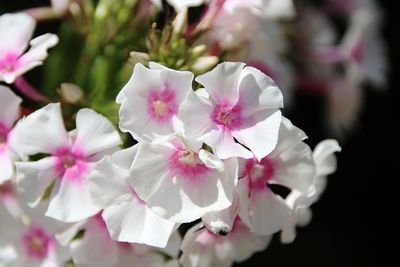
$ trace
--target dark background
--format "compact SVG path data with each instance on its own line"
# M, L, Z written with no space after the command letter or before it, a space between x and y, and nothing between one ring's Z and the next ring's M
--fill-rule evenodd
M293 244L283 246L276 237L265 252L256 254L246 262L234 266L274 266L285 267L298 266L319 267L400 266L395 261L389 262L391 257L395 258L397 240L395 236L398 219L394 219L400 209L396 202L397 181L400 177L395 168L400 165L399 148L400 135L398 130L400 72L398 67L400 46L398 39L400 20L400 1L392 0L379 1L386 15L384 34L388 44L391 67L389 87L383 92L370 89L365 90L365 104L358 127L340 142L343 150L338 156L338 171L329 177L328 187L320 201L312 207L314 214L311 224L305 228L299 229L297 238ZM323 99L299 94L296 99L297 104L288 116L294 124L305 130L309 137L309 143L312 147L321 140L331 137L324 129ZM0 14L34 6L40 6L48 1L42 0L0 0ZM40 32L49 24L38 27ZM395 241L389 244L388 240Z

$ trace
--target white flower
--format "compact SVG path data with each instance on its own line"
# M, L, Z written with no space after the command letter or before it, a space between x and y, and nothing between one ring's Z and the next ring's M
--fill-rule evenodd
M271 236L260 236L254 233L250 232L249 228L238 218L235 221L232 231L226 236L220 236L216 235L210 231L200 223L194 226L186 233L181 246L182 254L180 262L183 267L212 267L216 266L221 267L228 267L232 266L234 262L241 262L247 259L256 252L265 250L271 240Z
M76 130L68 134L65 129L59 104L50 104L36 111L20 121L16 128L15 142L18 147L17 152L23 155L35 155L39 153L50 155L34 162L17 162L17 183L19 191L24 200L28 202L31 207L38 204L47 188L52 185L50 203L46 215L59 220L67 222L79 221L97 213L99 209L92 204L87 183L87 176L95 162L99 160L102 156L115 150L121 142L118 134L110 122L104 117L89 109L81 109L76 116Z
M23 101L17 96L8 88L0 85L0 170L0 185L6 181L9 181L14 175L14 161L17 160L17 156L14 151L11 140L14 134L13 128L14 124L19 117L20 109L20 103Z
M119 125L122 131L130 133L135 139L140 140L144 137L154 138L160 135L168 135L180 130L181 123L177 116L181 104L186 95L191 89L193 74L189 72L172 70L154 62L149 62L150 69L145 68L142 64L136 64L132 76L129 81L117 96L117 103L121 104L119 115L120 120Z
M70 4L72 0L51 0L51 3L54 10L55 11L62 14L63 13L64 13L68 10L69 4Z
M26 14L5 14L0 17L0 35L2 39L0 43L0 81L4 81L7 83L13 83L17 77L34 68L42 64L42 62L47 56L47 50L58 43L58 38L56 35L48 33L35 38L29 42L32 36L35 26L35 20ZM31 47L24 55L24 52L28 45L28 41Z
M184 123L185 133L189 138L201 141L210 146L217 157L223 159L234 157L252 158L254 156L260 160L272 151L276 146L281 118L280 109L283 105L282 93L270 78L255 68L249 67L242 63L225 62L220 64L211 71L196 78L199 83L204 86L204 90L199 90L195 93L190 92L182 105L180 116Z
M307 194L314 178L315 172L315 165L312 156L311 150L303 141L306 137L304 133L299 129L291 124L290 120L284 119L282 122L279 134L279 140L275 150L261 160L253 159L247 160L241 165L242 169L240 173L241 178L238 183L239 203L239 215L244 222L249 226L251 230L259 234L264 235L272 234L282 229L285 223L289 218L292 212L291 208L286 204L283 198L273 192L268 185L273 184L281 185L292 190L295 189L302 193Z
M83 232L83 237L72 239L69 245L73 261L77 266L96 267L129 267L133 265L139 267L157 267L168 266L160 252L165 253L171 257L176 257L179 250L180 237L175 233L171 239L166 249L160 250L144 245L136 244L132 244L124 242L118 242L111 239L107 230L106 225L99 213L98 214L77 225L72 227L68 236L73 237L80 232ZM66 235L62 238L66 241Z
M210 153L201 148L201 144L191 144L189 140L182 137L176 136L160 143L152 144L144 141L140 144L137 155L130 171L133 187L141 199L155 212L166 219L179 223L191 222L201 217L208 212L221 210L231 205L235 186L237 181L237 162L235 158L223 162Z
M341 149L336 140L326 140L319 143L313 151L313 156L316 166L316 174L308 194L302 194L301 192L294 190L290 193L286 199L286 201L293 211L292 215L286 223L281 232L281 241L284 243L289 243L293 242L296 236L296 226L306 226L311 221L312 213L310 206L318 201L326 186L327 181L327 176L335 172L337 165L336 158L334 154L336 152L340 152Z
M159 247L165 247L173 231L177 228L174 223L166 220L153 213L137 195L130 182L129 168L132 163L137 151L137 146L114 153L112 157L107 156L97 163L94 168L89 177L91 194L93 201L98 206L103 209L102 216L106 224L111 237L115 240L122 242L139 243Z
M70 257L67 248L60 245L54 235L63 230L64 225L44 216L44 212L46 208L47 203L43 203L34 209L26 209L26 218L27 224L22 223L20 220L14 217L8 217L9 222L7 224L7 217L0 205L0 214L2 229L7 230L7 234L2 232L0 238L8 238L7 242L10 253L14 254L9 266L22 267L31 266L43 267L48 266L57 267L66 266L66 263Z

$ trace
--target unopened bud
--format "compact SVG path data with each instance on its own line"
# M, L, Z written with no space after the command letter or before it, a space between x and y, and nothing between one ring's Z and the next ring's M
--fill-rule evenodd
M192 65L192 70L197 73L201 73L205 72L209 70L213 67L218 63L219 59L217 56L206 56L198 58Z
M142 63L142 64L147 66L150 60L149 55L146 53L132 51L131 53L130 51L130 58L129 62L133 64L134 66L137 63Z
M62 83L60 87L59 93L66 102L73 104L75 104L82 100L83 96L83 92L81 88L78 86L74 84L68 83Z

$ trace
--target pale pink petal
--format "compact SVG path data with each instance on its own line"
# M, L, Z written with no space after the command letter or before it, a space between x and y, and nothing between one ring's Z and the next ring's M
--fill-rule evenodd
M90 156L105 150L111 149L118 146L122 143L118 133L110 121L106 118L90 109L81 109L78 113L76 119L76 139L73 150L81 151L86 156Z
M234 62L225 62L219 64L211 71L197 77L195 80L201 84L207 91L210 95L213 100L216 101L228 100L233 103L237 102L239 95L238 87L240 74L242 71L245 65L244 63Z
M21 197L31 206L37 206L41 199L45 191L51 184L59 174L55 171L54 167L56 163L56 158L52 157L48 157L35 162L16 162L17 176L17 181L18 191Z
M253 152L255 157L260 160L266 156L274 150L278 141L279 131L282 116L280 111L274 111L264 120L256 124L252 127L235 131L233 132L233 136L241 143L247 147Z
M69 138L64 126L60 108L60 104L48 104L48 105L36 111L19 121L19 122L15 128L12 147L21 155L33 155L39 153L45 153L52 154L58 149L64 147L69 144Z
M2 86L0 84L0 125L2 125L10 129L11 129L14 123L18 118L20 114L20 105L22 101L22 99L13 93L8 87Z
M101 210L93 205L91 198L86 178L84 173L83 175L79 181L70 180L70 179L63 177L60 184L59 188L54 188L52 193L52 197L50 201L50 204L46 213L46 216L65 222L76 222L87 218L94 215Z

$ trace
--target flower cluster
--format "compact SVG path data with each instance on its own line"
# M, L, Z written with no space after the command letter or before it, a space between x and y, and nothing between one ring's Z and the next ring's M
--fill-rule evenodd
M292 0L97 0L51 0L52 7L33 8L0 17L0 266L64 267L68 266L103 267L131 266L148 267L228 267L266 249L274 235L279 235L282 244L295 241L297 227L309 224L312 215L311 206L319 199L327 184L327 177L336 170L336 152L342 150L335 139L321 141L313 151L306 142L306 134L283 115L284 104L289 107L296 101L293 88L328 96L329 122L336 133L353 125L360 107L361 89L365 81L383 87L386 73L385 48L380 38L381 14L371 0L325 0L319 7L307 3L297 8ZM36 23L48 19L61 19L58 35L48 33L33 38ZM336 31L335 22L344 19L344 35ZM45 66L25 77L26 73L41 65Z
M243 63L225 62L194 80L202 87L193 92L194 75L187 71L179 71L151 62L148 68L140 64L136 65L130 79L115 100L120 104L119 117L119 129L128 133L139 143L121 151L119 134L106 118L90 109L80 109L76 116L76 129L69 131L65 129L60 104L49 104L23 118L10 130L16 120L21 99L4 86L0 92L6 108L1 111L1 123L4 134L2 148L2 163L6 168L2 187L10 186L14 172L13 161L16 169L16 187L22 203L6 210L6 204L2 209L6 232L1 238L9 260L30 266L51 262L52 266L63 266L70 259L79 266L100 266L96 258L103 257L102 266L127 266L133 259L140 266L176 266L179 248L183 251L179 261L184 266L231 266L266 248L273 234L281 230L285 242L294 240L294 228L300 220L301 209L307 209L322 191L322 181L336 168L333 153L340 150L335 140L328 140L321 143L314 152L304 143L305 134L282 115L283 97L273 80L258 70ZM181 246L177 230L182 223L198 222L185 235ZM274 183L288 188L291 193L287 196L282 196L272 190ZM173 259L166 262L160 251ZM11 192L9 197L15 200L16 195Z

